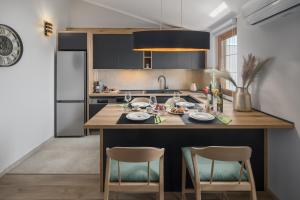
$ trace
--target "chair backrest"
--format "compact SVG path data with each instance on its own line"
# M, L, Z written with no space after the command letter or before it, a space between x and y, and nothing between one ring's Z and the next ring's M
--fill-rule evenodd
M245 164L248 172L251 177L251 182L253 181L254 183L252 176L252 171L249 160L250 160L252 152L252 148L245 146L234 147L228 146L208 146L210 147L198 148L192 148L191 152L192 152L193 161L196 178L197 180L199 179L198 170L198 163L196 160L196 156L198 155L205 158L212 160L211 170L210 177L210 182L211 184L213 180L214 168L214 164L215 160L224 161L241 161L242 163L240 169L239 179L238 182L241 183L243 172L243 171Z
M110 159L117 160L118 162L118 181L120 185L122 181L121 178L121 169L120 162L147 162L147 174L148 176L147 181L149 185L150 183L150 162L154 160L159 160L160 175L160 177L163 172L163 157L165 149L164 148L142 147L116 147L109 149L108 147L106 150L109 161L108 163L110 163ZM109 170L109 164L107 167L108 167Z
M134 98L131 102L132 103L138 102L142 102L149 103L149 98L141 97L136 97L138 98Z
M163 148L143 147L116 147L109 149L109 147L106 151L108 157L114 160L120 161L123 162L149 162L151 161L160 159L164 154L165 149Z
M210 147L198 148L192 148L192 155L196 154L201 156L212 160L229 161L245 161L250 159L252 152L251 148L246 146L241 146L237 147L233 146L208 146Z
M164 103L166 104L170 104L168 105L175 104L176 101L175 100L173 97L171 98L170 98ZM180 98L180 100L176 102L187 102L186 101L186 100L182 98Z

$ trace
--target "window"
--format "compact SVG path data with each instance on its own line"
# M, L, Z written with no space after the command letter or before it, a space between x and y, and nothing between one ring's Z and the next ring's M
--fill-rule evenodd
M234 28L218 36L218 68L221 70L225 70L229 72L234 80L237 82L238 69L237 68L237 33L236 28ZM222 81L222 85L224 90L224 93L228 95L232 95L232 91L235 90L235 87L231 82L227 81Z

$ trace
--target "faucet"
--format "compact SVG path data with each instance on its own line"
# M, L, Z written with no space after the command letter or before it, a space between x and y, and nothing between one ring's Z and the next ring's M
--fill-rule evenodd
M158 78L158 82L159 84L160 90L164 90L168 89L168 88L166 84L166 77L164 75L160 75ZM162 84L161 79L163 79L163 83Z

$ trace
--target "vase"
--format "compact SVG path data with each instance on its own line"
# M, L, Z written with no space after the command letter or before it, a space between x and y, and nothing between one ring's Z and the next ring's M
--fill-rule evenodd
M249 91L248 93L248 88L237 87L235 92L233 94L233 107L235 111L244 112L250 112L252 110L251 97Z

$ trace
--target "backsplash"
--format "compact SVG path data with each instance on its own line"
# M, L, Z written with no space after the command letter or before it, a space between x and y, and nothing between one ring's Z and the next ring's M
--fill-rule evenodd
M94 71L94 80L100 80L106 85L110 88L114 88L122 90L129 90L127 89L136 90L159 89L159 85L157 79L159 75L164 75L167 79L167 86L171 89L178 89L185 90L190 88L191 83L195 82L199 86L203 87L204 78L202 70L169 69L167 70L124 70L120 69L116 70L108 69L99 69Z

